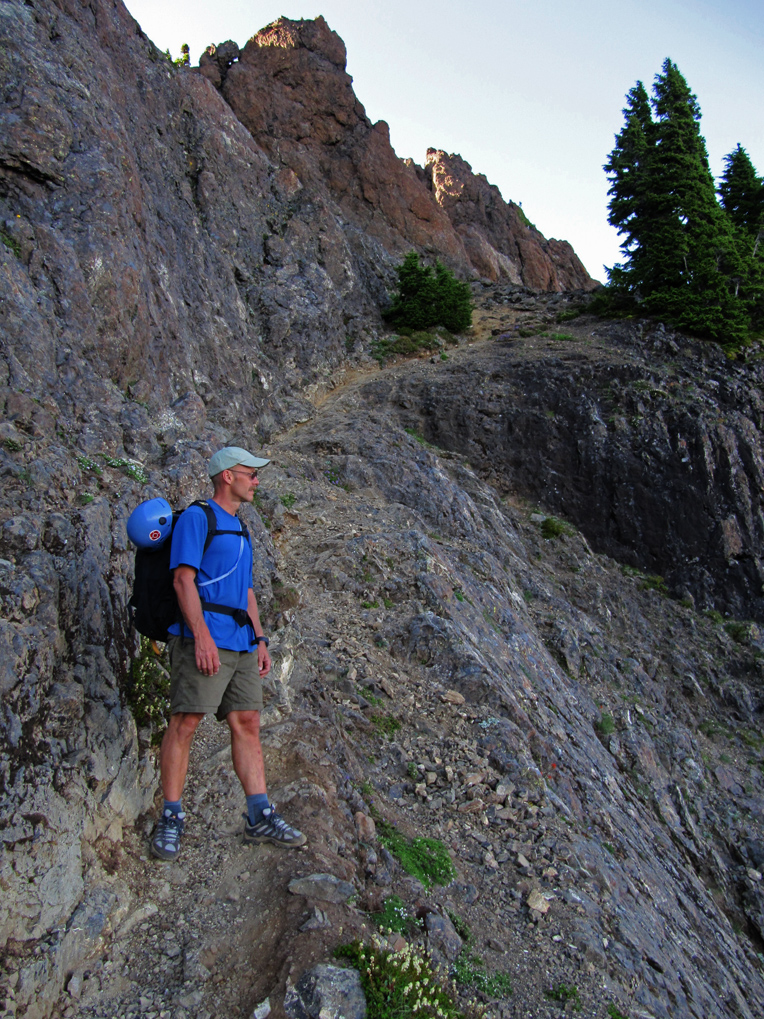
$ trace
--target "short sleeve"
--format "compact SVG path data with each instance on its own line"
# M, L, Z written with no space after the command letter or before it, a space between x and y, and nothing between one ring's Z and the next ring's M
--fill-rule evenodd
M180 515L173 531L170 562L170 570L182 565L190 566L198 571L201 565L208 528L206 515L200 507L192 506Z

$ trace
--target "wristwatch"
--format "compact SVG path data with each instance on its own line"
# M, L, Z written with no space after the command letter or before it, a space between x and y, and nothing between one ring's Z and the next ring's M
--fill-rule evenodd
M269 646L269 639L263 635L255 637L255 644L264 643L267 649Z

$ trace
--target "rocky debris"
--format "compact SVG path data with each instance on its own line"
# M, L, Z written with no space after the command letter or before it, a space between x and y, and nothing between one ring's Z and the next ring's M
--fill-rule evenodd
M491 1015L526 1017L556 986L576 987L588 1010L604 1019L610 1004L626 1013L719 1016L718 985L731 1000L757 1000L762 987L754 943L742 932L758 922L762 834L755 802L762 782L746 759L762 757L714 687L704 684L702 704L671 677L702 672L724 629L696 611L640 587L574 531L543 540L531 506L501 499L459 456L425 447L386 418L365 412L362 448L350 411L363 383L322 407L320 418L274 448L269 486L276 497L292 493L290 517L274 535L282 584L299 590L299 603L271 645L295 658L286 679L289 709L263 731L267 768L278 807L309 836L301 853L241 844L241 801L223 728L206 721L196 745L187 795L190 821L178 865L154 864L140 830L125 826L121 874L134 904L94 948L95 960L75 968L57 1011L87 1018L118 1014L249 1014L267 998L278 1014L305 973L329 962L336 944L369 935L374 912L391 893L401 898L415 926L390 947L420 944L447 973L465 951L512 980L513 994L486 1000ZM444 889L413 880L360 818L385 820L407 835L440 839L450 852L458 878ZM575 636L579 665L575 677L552 657L559 631ZM351 895L332 902L315 894L319 885L341 886ZM439 478L426 505L417 496L428 477ZM607 714L614 720L608 737L595 727ZM724 687L724 665L716 663L718 691ZM363 469L366 483L342 485Z
M463 453L479 473L502 492L517 492L579 526L593 547L664 584L679 597L739 619L764 619L761 502L764 455L760 437L763 378L757 365L729 361L718 348L677 337L676 352L663 346L668 335L661 325L648 331L643 325L605 324L586 318L556 326L521 327L529 335L485 347L468 362L455 358L441 367L436 381L421 373L409 372L393 390L388 381L370 381L363 393L368 402L396 413L402 424L438 447ZM570 657L569 666L577 671L576 653L561 646L559 653ZM738 710L751 719L753 706L739 703ZM465 389L475 393L474 400L456 400ZM741 640L758 640L757 634L740 632Z

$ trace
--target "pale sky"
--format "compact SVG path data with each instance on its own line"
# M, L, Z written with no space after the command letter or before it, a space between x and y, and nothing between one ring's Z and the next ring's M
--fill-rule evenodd
M602 167L622 126L626 93L639 78L649 89L666 56L677 64L699 101L712 171L719 178L725 156L740 142L747 150L760 176L764 172L764 0L446 0L166 0L127 0L128 9L159 48L178 56L182 42L189 43L194 65L206 45L232 39L240 45L277 17L312 18L321 13L346 44L355 91L372 121L386 120L395 152L423 164L428 146L458 153L500 189L505 199L521 203L527 216L545 236L569 240L592 276L605 281L603 267L619 261L618 236L607 224L607 183Z

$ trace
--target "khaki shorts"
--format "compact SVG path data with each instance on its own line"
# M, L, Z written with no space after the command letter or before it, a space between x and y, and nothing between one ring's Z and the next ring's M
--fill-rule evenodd
M192 639L175 636L167 643L171 670L171 713L215 713L218 720L223 721L230 711L263 711L262 682L259 674L257 653L219 649L220 669L215 676L206 676L197 669L195 657L195 645Z

